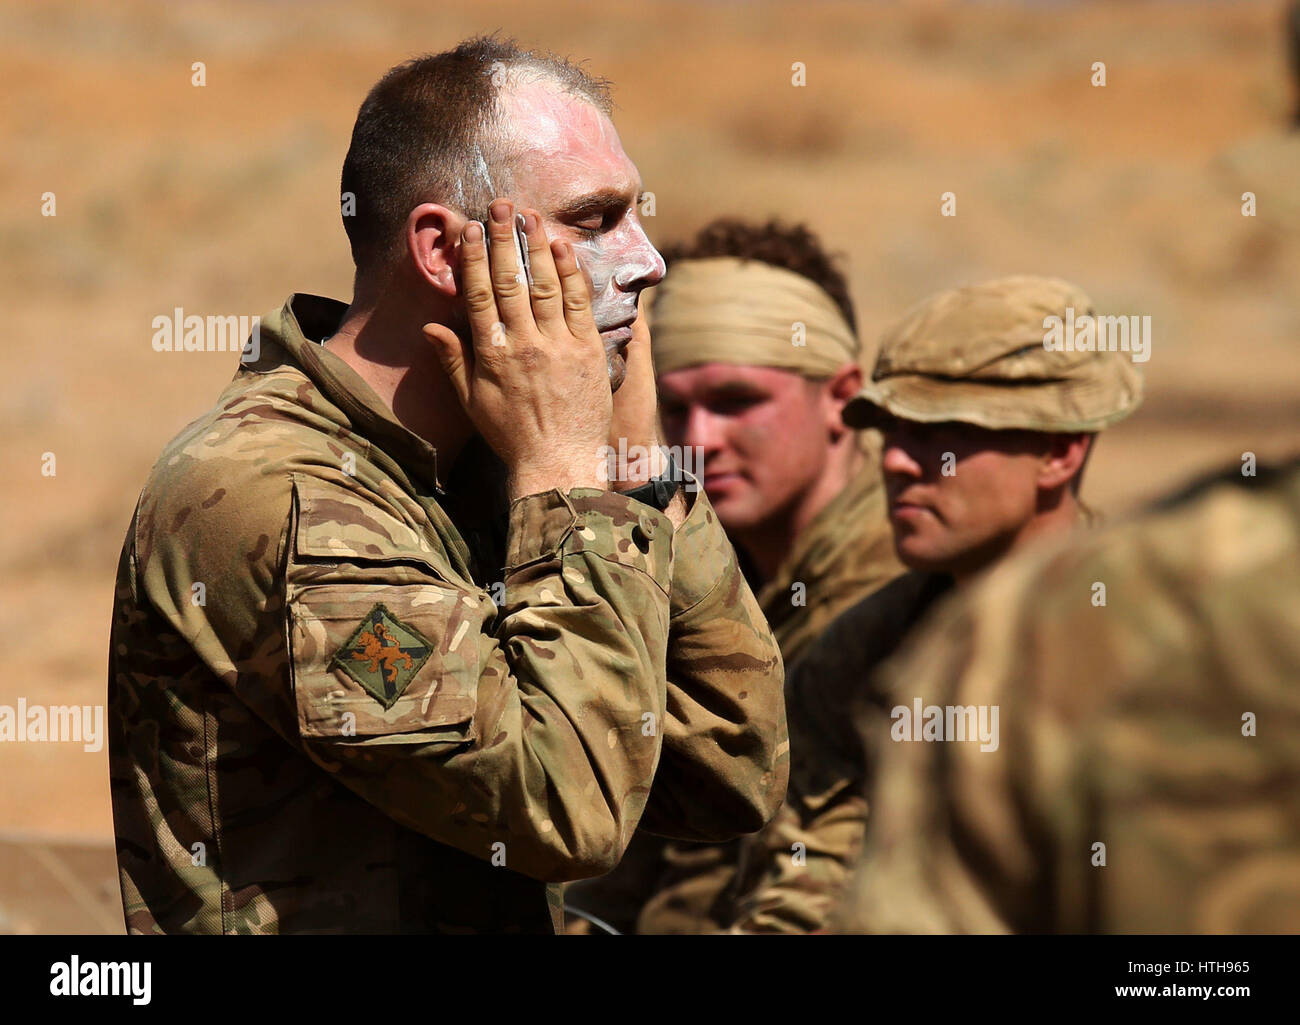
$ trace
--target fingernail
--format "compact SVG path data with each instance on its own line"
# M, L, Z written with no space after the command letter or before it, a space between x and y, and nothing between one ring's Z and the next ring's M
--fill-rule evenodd
M495 223L504 224L509 221L510 213L510 203L502 199L493 202L490 206L490 214L491 218Z
M466 225L463 231L463 236L466 241L473 242L478 242L483 238L484 230L483 225L478 220L471 220Z
M524 229L526 233L533 233L537 230L538 224L538 218L536 214L529 212L523 216Z

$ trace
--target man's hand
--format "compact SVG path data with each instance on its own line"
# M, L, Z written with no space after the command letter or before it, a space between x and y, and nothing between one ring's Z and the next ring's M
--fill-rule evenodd
M506 466L510 500L556 488L563 493L574 487L608 487L599 474L599 454L609 438L612 403L603 345L592 316L590 291L571 245L562 240L548 242L537 211L523 211L532 287L515 254L515 208L508 200L493 201L487 241L478 221L465 226L460 249L460 276L473 342L464 341L445 325L430 323L423 327L471 422Z
M667 471L667 461L661 449L662 443L657 404L657 391L651 352L651 337L643 308L632 326L632 338L626 350L626 374L623 384L614 396L609 445L615 451L628 451L628 465L619 468L621 474L608 486L619 491L630 490ZM664 512L676 528L680 527L688 514L684 493L680 489ZM620 439L627 439L621 449ZM632 459L634 452L640 458Z
M614 396L609 445L616 451L620 451L620 440L627 452L646 452L646 457L634 461L629 457L629 464L611 486L616 490L629 490L663 472L663 460L657 449L661 445L657 408L657 393L651 354L651 339L643 309L631 326L632 336L625 353L626 372L623 384Z

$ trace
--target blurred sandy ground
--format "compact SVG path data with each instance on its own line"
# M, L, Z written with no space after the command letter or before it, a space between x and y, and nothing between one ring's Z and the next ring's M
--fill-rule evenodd
M1150 314L1154 322L1146 406L1099 445L1084 492L1093 504L1117 513L1203 468L1255 451L1262 457L1300 449L1300 350L1293 292L1300 268L1300 142L1285 129L1292 103L1278 3L1062 5L770 3L508 4L344 3L117 3L110 8L37 0L0 11L0 251L7 373L0 397L0 463L7 483L0 558L4 658L0 703L102 703L114 565L141 481L165 441L211 402L236 368L231 354L155 354L150 320L178 306L197 314L263 314L296 290L347 297L351 267L338 213L338 176L356 109L371 83L395 61L498 27L526 43L589 58L591 69L615 80L620 133L658 203L651 234L663 242L722 212L807 220L847 257L864 336L870 339L907 305L936 289L1011 272L1053 273L1079 281L1107 312ZM0 749L0 931L120 929L112 860L106 755L63 744L1 744ZM958 217L939 217L940 193L957 193ZM1107 62L1107 87L1089 85L1092 61ZM1241 217L1241 195L1257 193L1259 217ZM191 62L206 62L207 87L191 86ZM806 63L807 87L791 87L792 62ZM56 193L57 217L41 217L41 194ZM57 454L57 477L40 476L45 451Z

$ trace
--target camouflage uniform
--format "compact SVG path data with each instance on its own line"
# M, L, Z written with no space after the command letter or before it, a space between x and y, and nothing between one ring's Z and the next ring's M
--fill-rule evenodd
M946 575L914 572L892 582L840 616L798 663L791 663L786 689L792 761L788 798L774 820L756 837L743 840L749 888L742 896L730 931L803 933L825 930L861 851L867 824L867 787L872 765L850 717L860 707L887 721L890 706L874 674L953 582ZM881 412L921 422L956 421L990 429L1018 429L1051 432L1098 431L1131 412L1141 399L1141 381L1122 352L1050 352L1044 345L1044 318L1072 307L1079 315L1092 314L1092 301L1076 287L1058 279L1018 276L941 293L914 307L885 333L871 380L845 410L845 421L860 428L875 425Z
M676 261L669 277L656 290L653 311L653 351L657 374L710 362L783 369L816 380L860 359L858 339L836 304L818 284L797 273L762 261L720 257ZM788 667L840 612L903 570L893 551L880 474L878 433L864 430L855 437L864 462L852 479L810 522L772 578L761 585L758 599ZM734 897L749 887L740 843L710 844L670 842L638 831L618 868L607 876L570 886L565 899L625 932L681 934L718 931L735 917ZM790 325L797 321L808 330L804 345L791 345Z
M336 330L344 304L298 295L261 323L261 359L241 369L214 407L168 445L143 491L118 564L109 671L110 764L120 877L128 928L135 932L378 932L555 931L562 927L558 882L609 871L637 825L689 839L720 840L762 827L782 799L788 770L779 652L702 491L681 528L636 500L589 487L529 496L506 505L499 463L479 440L463 451L443 491L435 481L436 451L406 428L348 366L314 341Z
M951 585L951 576L914 571L893 580L838 617L806 655L790 667L786 688L791 750L791 778L786 800L774 819L757 837L740 840L747 884L727 925L736 931L806 933L824 929L861 850L868 810L862 782L868 777L864 754L849 711L860 701L885 702L871 687L871 676Z
M998 705L1001 737L995 751L970 743L897 742L879 716L867 720L868 744L882 756L865 857L838 926L843 930L881 932L1296 933L1300 925L1300 461L1244 478L1239 465L1140 518L1061 548L1037 549L1004 564L935 616L886 672L884 684L901 704L917 695L937 705ZM1098 583L1105 585L1105 605L1096 602Z
M874 460L814 518L777 574L760 590L759 601L789 666L841 610L903 570L896 558L885 513L876 442ZM744 854L746 841L712 844L670 842L638 832L618 869L606 877L570 886L566 899L571 906L587 909L622 931L662 934L713 932L728 925L736 916L735 898L757 882L749 876L750 859ZM804 583L804 605L792 604L792 584Z

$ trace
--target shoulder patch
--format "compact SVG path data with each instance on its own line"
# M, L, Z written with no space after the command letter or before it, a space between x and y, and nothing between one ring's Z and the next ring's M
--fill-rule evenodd
M390 709L432 653L433 647L416 629L397 620L382 603L374 606L332 658L331 663L341 669L354 679L386 709Z

